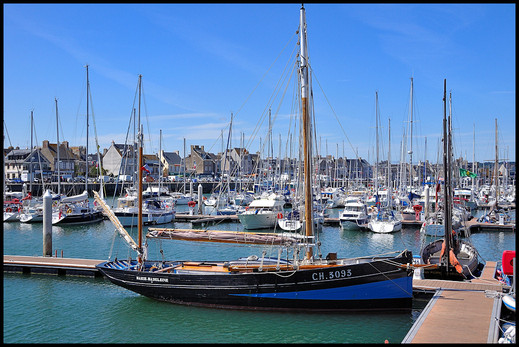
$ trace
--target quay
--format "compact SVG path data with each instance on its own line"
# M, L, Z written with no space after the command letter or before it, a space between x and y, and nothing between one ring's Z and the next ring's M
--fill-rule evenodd
M239 218L236 214L226 215L200 215L194 214L192 215L188 214L184 214L176 213L174 222L189 222L194 224L211 223L216 223L225 221L226 222L239 222ZM339 218L324 218L324 225L340 226Z
M98 277L102 277L102 274L94 267L98 264L104 262L102 260L54 257L32 256L3 255L3 271L10 273L37 274L48 274L52 275Z
M477 218L473 218L470 220L465 222L465 228L469 233L469 235L475 232L484 231L498 231L496 232L504 231L508 231L515 232L516 227L515 222L511 224L486 223L477 222Z
M496 317L499 311L498 307L501 303L499 296L487 295L487 293L501 293L506 292L510 289L493 278L498 263L487 261L482 274L479 278L464 282L456 281L417 279L413 278L413 291L435 291L434 295L401 343L493 343L497 341L495 335L497 327Z

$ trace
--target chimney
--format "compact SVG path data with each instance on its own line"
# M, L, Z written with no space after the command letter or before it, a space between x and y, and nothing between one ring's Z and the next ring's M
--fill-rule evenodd
M49 146L49 141L48 140L44 140L43 143L43 148L48 148Z

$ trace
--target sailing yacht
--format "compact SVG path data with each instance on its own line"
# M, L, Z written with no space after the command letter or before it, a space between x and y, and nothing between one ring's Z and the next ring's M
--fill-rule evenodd
M149 228L146 239L186 239L191 236L191 240L249 244L257 244L269 248L274 246L279 249L278 258L252 255L228 261L209 261L153 260L147 259L146 243L142 243L142 226L139 226L138 243L120 226L107 205L99 201L120 233L137 254L137 259L111 260L99 264L95 267L113 283L140 294L157 300L180 304L222 308L258 310L299 311L392 310L410 310L412 306L412 253L406 250L391 256L374 256L351 258L338 258L336 253L330 253L324 258L314 249L320 245L315 239L312 220L313 216L311 161L312 155L309 104L310 98L306 33L305 10L302 6L300 13L300 50L301 102L303 125L305 196L305 218L304 235L293 233L262 233L192 230L187 233L183 230ZM281 258L284 250L293 252L293 257Z
M383 191L378 188L378 152L379 143L378 136L378 122L379 118L378 103L378 92L376 92L376 165L374 185L376 194L375 196L375 207L376 211L372 213L368 222L368 229L376 233L390 233L402 230L402 224L401 220L396 218L391 207L391 196L387 190ZM381 206L383 202L380 198L382 191L386 197L385 202L386 202L385 206ZM388 180L387 184L390 188L390 183L389 176L390 170L388 170ZM388 166L390 161L388 156Z

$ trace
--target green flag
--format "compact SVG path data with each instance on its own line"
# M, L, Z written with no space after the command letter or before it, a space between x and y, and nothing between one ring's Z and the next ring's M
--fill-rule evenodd
M467 177L467 176L472 178L476 178L477 176L478 175L474 173L464 169L460 168L459 170L460 172L460 176L463 177Z

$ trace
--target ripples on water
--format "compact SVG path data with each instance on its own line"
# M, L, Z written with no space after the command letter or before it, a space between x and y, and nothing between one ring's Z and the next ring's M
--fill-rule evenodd
M342 313L338 314L259 312L212 309L169 304L152 300L111 284L108 280L98 279L36 275L4 274L4 342L9 343L383 343L386 339L392 343L400 343L427 303L424 299L414 299L412 313ZM401 232L385 235L326 226L319 235L322 256L335 251L339 257L374 255L395 250L411 249L417 255L420 248L420 238L416 229L404 228ZM72 227L53 227L53 249L64 249L64 257L107 259L110 254L122 258L133 255L107 220L97 224ZM228 245L179 241L162 243L166 257L175 259L220 260L253 254L261 255L261 249L251 246L232 247ZM42 252L42 224L4 223L4 254L41 256ZM515 249L515 232L486 232L473 234L471 238L484 260L499 261L503 250ZM241 230L239 223L219 224L216 229ZM150 256L161 260L158 244L150 245ZM189 223L174 223L175 228L192 228ZM132 229L131 234L135 238L138 232Z

